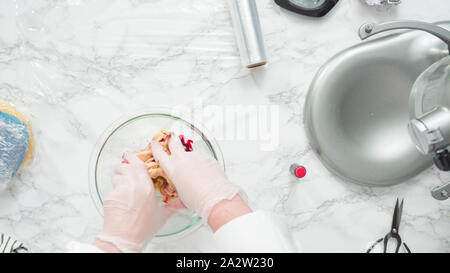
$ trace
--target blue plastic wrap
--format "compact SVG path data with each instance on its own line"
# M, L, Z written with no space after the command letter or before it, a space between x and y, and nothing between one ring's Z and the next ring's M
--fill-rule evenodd
M28 132L27 125L16 117L0 111L0 184L3 184L11 180L11 179L16 173L20 167L25 157L28 147L30 137Z

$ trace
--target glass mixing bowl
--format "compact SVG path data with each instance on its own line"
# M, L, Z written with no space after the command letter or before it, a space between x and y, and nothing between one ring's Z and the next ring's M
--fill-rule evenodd
M89 168L89 182L90 194L99 213L103 216L103 197L113 189L112 180L116 166L121 163L122 154L126 151L137 151L145 148L154 135L162 129L173 132L179 135L182 134L189 139L193 140L193 149L213 156L225 170L222 153L216 141L202 128L193 124L185 119L172 115L166 110L157 110L138 113L123 118L113 123L99 139L92 153ZM178 208L166 223L156 236L156 238L178 238L183 236L201 226L200 217L196 215L193 211L183 208ZM157 192L158 198L161 200L158 190Z

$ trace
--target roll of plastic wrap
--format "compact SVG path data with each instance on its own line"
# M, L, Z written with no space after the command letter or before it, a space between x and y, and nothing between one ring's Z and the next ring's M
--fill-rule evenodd
M267 63L266 55L262 36L260 23L255 0L227 0L228 2L236 38L242 62L245 67L252 68L264 65Z
M4 103L0 103L0 185L10 181L23 164L31 158L33 154L33 141L30 124L24 116L12 106Z

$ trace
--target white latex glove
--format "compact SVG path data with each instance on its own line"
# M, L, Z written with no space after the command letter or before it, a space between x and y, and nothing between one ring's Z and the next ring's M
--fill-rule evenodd
M148 174L145 164L133 153L127 152L123 155L124 162L117 167L113 180L114 190L105 197L104 204L104 228L97 239L111 243L123 252L141 252L157 232L163 225L171 213L170 209L161 207L157 200L153 183Z
M153 141L151 143L151 148L154 156L161 167L174 184L179 196L181 200L188 208L192 209L207 223L210 212L214 206L223 200L230 200L238 193L239 188L231 183L227 180L223 171L216 160L197 151L186 152L184 147L178 137L172 133L169 139L169 149L172 155L168 155L163 149L160 143Z

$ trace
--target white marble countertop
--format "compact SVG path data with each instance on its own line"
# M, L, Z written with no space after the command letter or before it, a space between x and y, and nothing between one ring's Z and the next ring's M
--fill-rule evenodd
M88 187L88 163L93 146L99 136L111 122L135 108L185 105L192 107L200 100L205 105L223 107L236 105L255 106L279 105L279 145L272 151L261 151L262 138L250 141L218 139L224 154L228 177L245 190L252 207L274 211L283 218L294 237L307 252L363 252L370 241L383 235L389 230L395 199L399 196L405 198L401 231L402 237L414 252L450 252L450 200L440 202L431 198L429 189L450 180L450 176L431 168L412 180L397 186L385 188L360 187L340 180L328 172L309 148L303 127L303 105L308 86L318 68L336 53L359 42L356 29L364 22L397 19L413 19L431 22L449 19L450 2L446 0L410 0L387 12L380 12L361 4L359 0L343 0L326 18L312 19L282 10L270 0L257 0L269 61L267 66L252 73L241 69L230 20L225 1L209 0L167 0L163 1L83 0L46 1L42 0L1 0L0 5L0 100L13 103L32 120L36 143L36 157L32 164L23 169L8 189L0 194L0 230L28 244L34 252L62 251L69 240L92 242L103 223L90 198ZM215 251L209 228L203 227L181 240L151 245L150 251L190 252ZM293 181L287 170L294 161L308 167L308 176L301 181Z

